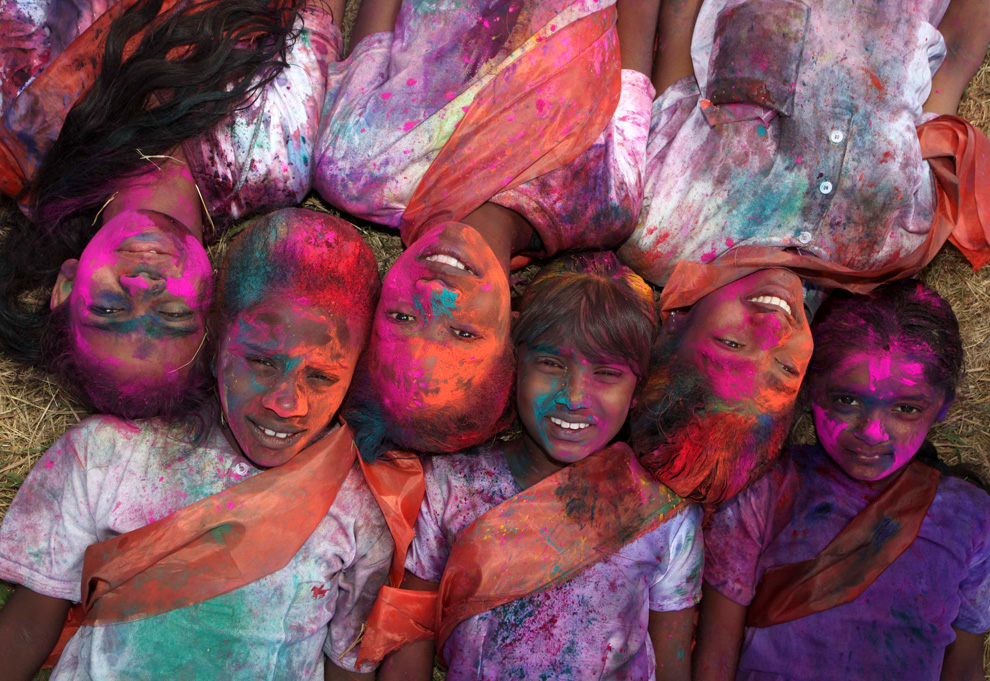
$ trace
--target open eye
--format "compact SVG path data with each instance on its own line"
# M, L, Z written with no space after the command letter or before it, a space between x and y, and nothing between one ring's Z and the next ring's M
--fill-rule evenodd
M391 311L387 313L387 314L397 321L400 322L410 322L415 321L416 318L413 316L400 311Z
M717 337L714 339L718 342L731 349L740 349L744 347L744 344L739 343L733 340L726 338L721 338Z
M159 308L158 313L163 317L170 320L177 320L186 319L194 315L194 310L189 306L179 303L171 303Z
M838 405L849 407L858 406L859 401L856 397L849 395L839 395L833 398L833 402Z
M800 372L798 371L797 367L787 362L781 361L780 359L776 359L777 362L784 372L792 376L800 376Z
M464 329L459 329L454 327L450 327L452 334L459 338L466 339L475 339L479 338L479 336L471 332Z
M907 415L914 415L919 414L924 410L916 405L906 404L899 404L894 407L894 411Z
M556 359L546 356L542 356L537 358L536 359L536 364L546 370L557 372L565 370L563 363Z
M275 364L270 359L263 357L248 357L247 360L249 363L255 365L259 367L270 368L275 368Z
M112 316L120 312L124 311L125 308L121 307L116 307L109 305L94 304L89 306L88 310L94 314L105 317Z

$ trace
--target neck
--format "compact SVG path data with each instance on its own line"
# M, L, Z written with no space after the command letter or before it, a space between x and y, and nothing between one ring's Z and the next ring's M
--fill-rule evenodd
M524 433L523 437L508 443L504 450L505 455L511 474L521 489L527 489L567 466L548 456L528 434Z
M511 257L527 249L532 240L533 228L523 217L514 211L491 203L486 203L461 220L462 223L471 226L483 237L498 259L508 277Z

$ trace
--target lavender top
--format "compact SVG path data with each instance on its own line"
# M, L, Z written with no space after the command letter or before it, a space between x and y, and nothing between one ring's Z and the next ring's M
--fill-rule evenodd
M944 476L916 540L857 600L821 613L766 628L747 628L737 674L738 681L846 681L853 679L904 681L938 681L945 648L954 638L953 628L978 634L990 628L990 496L959 478ZM819 447L793 447L770 473L720 508L706 534L705 581L731 600L747 606L763 573L769 568L814 558L879 492L845 475ZM774 514L780 501L792 496L793 511Z
M356 462L324 519L286 567L248 585L196 605L139 620L104 626L83 626L69 642L51 679L59 681L118 677L124 669L130 678L260 679L323 679L324 651L338 666L355 670L356 640L388 571L394 546L382 515ZM0 528L0 577L52 597L79 601L85 549L92 544L144 526L261 472L233 450L219 429L214 427L199 447L190 444L188 429L156 420L134 422L99 415L74 426L46 452L21 487Z
M656 529L627 545L611 557L588 568L572 580L465 620L456 627L444 647L451 681L463 679L655 679L655 657L647 628L649 611L676 611L694 606L700 598L700 577L702 554L700 507L691 505ZM425 462L426 492L405 567L421 578L439 583L452 546L462 530L481 515L522 491L513 478L502 453L495 448L477 448L462 454L435 456Z

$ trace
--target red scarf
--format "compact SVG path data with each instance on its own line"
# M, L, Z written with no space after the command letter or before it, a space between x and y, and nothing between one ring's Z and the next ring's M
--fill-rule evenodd
M794 620L856 600L915 540L936 493L940 476L936 470L918 461L912 461L902 473L837 535L819 555L809 560L772 568L765 572L757 586L754 598L747 611L746 626L764 627Z

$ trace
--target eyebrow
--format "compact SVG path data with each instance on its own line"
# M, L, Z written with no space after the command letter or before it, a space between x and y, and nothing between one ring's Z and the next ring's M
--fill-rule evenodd
M86 327L109 333L124 334L130 333L139 327L147 328L147 323L141 324L142 320L149 320L151 325L163 334L173 338L180 338L189 336L201 330L199 324L180 326L164 323L153 316L146 315L130 320L98 320L91 318L81 324Z
M239 341L239 345L254 353L261 355L276 356L284 354L267 347L248 341ZM306 365L313 368L329 370L339 370L345 367L344 361L332 361L328 362L322 361L317 362L311 362Z

